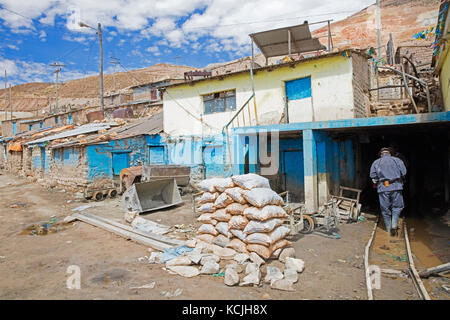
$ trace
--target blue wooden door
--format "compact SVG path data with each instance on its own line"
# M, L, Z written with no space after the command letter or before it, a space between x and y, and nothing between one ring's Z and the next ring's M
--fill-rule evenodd
M14 122L12 123L13 129L13 135L16 135L17 131L17 127L16 122Z
M129 166L129 153L127 152L123 152L119 153L113 153L112 156L112 162L113 174L115 175L119 175L122 169L130 167Z
M285 184L285 190L289 191L290 200L294 202L300 202L304 200L304 169L303 150L295 150L291 151L283 151L283 172Z

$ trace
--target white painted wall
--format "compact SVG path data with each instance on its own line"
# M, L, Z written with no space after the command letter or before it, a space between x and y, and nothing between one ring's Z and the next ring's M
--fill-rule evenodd
M354 105L352 81L352 68L351 57L337 56L331 56L298 64L293 68L287 66L271 70L257 70L254 77L259 124L271 124L280 123L285 104L284 100L285 94L284 82L303 77L311 76L311 86L312 98L304 99L309 101L296 100L298 104L312 104L314 111L314 121L354 118ZM249 73L226 76L221 80L217 79L211 79L190 84L185 84L173 87L168 87L163 99L164 107L164 131L172 136L183 135L207 135L220 133L223 127L236 112L226 112L207 115L202 115L204 109L201 95L222 91L236 89L236 101L238 110L251 95L251 82ZM307 122L312 121L312 113L304 114L295 109L289 122ZM253 100L250 104L251 117L251 124L255 126ZM248 109L244 111L246 125L249 125ZM240 127L243 123L241 115L240 120ZM202 117L203 124L198 120Z

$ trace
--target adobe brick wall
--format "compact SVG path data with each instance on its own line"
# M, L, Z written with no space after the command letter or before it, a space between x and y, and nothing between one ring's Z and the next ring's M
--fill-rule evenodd
M352 56L352 70L353 84L354 106L354 113L355 117L364 117L368 116L369 110L369 98L370 76L369 63L366 58L356 54Z

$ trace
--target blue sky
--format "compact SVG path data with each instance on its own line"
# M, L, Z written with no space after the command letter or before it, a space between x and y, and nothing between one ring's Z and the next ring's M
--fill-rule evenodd
M110 62L113 56L121 60L116 70L121 71L147 67L160 62L202 67L210 63L227 61L251 54L248 33L302 23L306 19L311 22L329 19L339 20L372 4L376 0L324 0L320 1L302 0L251 0L247 1L229 0L169 0L163 1L141 0L0 0L0 74L2 78L6 68L10 84L17 84L31 82L48 82L54 79L53 68L48 65L53 62L60 62L66 64L61 73L61 81L89 76L98 72L99 47L97 34L92 29L78 27L78 20L96 28L98 22L102 23L104 55L104 68L106 73L113 72L113 66Z

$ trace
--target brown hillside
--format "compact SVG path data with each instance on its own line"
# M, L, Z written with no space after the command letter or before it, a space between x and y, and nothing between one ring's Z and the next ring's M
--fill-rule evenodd
M104 74L104 94L106 95L114 91L114 75L116 83L116 90L124 89L130 86L154 82L169 78L183 78L184 72L196 69L188 66L179 66L161 63L143 69L131 70L128 72L118 72L114 74ZM55 87L53 83L28 83L26 84L18 85L12 88L13 111L35 111L38 103L40 109L48 104L49 96L54 102L55 92ZM91 76L85 78L72 80L59 84L58 93L60 98L98 98L99 94L99 76ZM9 92L2 89L0 92L0 110L4 110L5 106L5 98L9 98Z
M431 44L432 40L428 41L411 39L415 33L423 30L428 27L436 25L440 1L438 0L380 0L381 14L381 34L382 46L386 45L389 39L389 34L391 33L396 47L400 45L416 45ZM377 47L377 35L376 6L374 0L374 4L347 18L331 24L331 30L333 37L333 44L335 48L360 48ZM324 38L320 38L321 42L326 45L327 40L326 36L327 32L327 27L323 27L313 32L314 36L325 36ZM381 53L385 54L385 46Z

